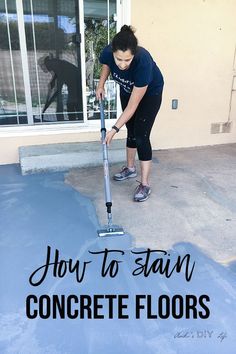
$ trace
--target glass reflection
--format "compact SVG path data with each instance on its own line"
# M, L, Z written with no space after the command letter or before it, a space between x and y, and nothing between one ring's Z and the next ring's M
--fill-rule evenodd
M82 90L81 75L80 42L76 42L77 34L79 30L79 16L77 0L69 0L66 2L56 0L52 1L48 0L31 2L30 0L24 0L24 17L31 85L31 89L33 112L35 122L50 122L78 120L83 121Z
M87 103L88 119L100 119L98 103L95 98L95 93L98 82L99 81L101 66L99 62L99 57L102 50L110 41L116 32L116 1L112 0L108 1L104 0L97 2L98 1L84 0L85 42L86 66L86 91ZM116 86L114 80L107 80L106 85L106 90L105 109L107 113L106 118L116 118Z
M25 94L23 82L22 63L20 53L19 36L16 12L16 6L15 1L9 1L6 3L2 0L0 3L0 63L1 61L0 70L0 125L23 124L27 124L27 119L25 99Z

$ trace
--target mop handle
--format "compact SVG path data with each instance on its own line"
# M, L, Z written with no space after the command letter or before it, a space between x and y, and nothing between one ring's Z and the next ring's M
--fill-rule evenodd
M104 112L104 107L103 100L101 99L99 100L100 108L100 114L101 124L101 128L102 142L104 142L106 135L105 121Z
M105 194L107 210L108 214L111 214L112 199L111 195L110 184L109 170L108 153L107 145L105 142L106 133L105 122L104 111L104 107L102 99L99 100L100 108L101 130L102 140L103 154L104 178Z

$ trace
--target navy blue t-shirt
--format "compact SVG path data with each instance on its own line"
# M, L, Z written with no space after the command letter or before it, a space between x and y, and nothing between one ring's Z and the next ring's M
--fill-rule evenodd
M161 93L164 85L163 77L160 70L147 50L139 46L131 63L129 68L126 70L120 70L116 64L112 52L111 45L107 45L103 50L100 56L100 63L108 65L110 69L113 79L120 85L121 91L121 95L130 95L134 86L137 87L141 87L148 86L146 93L148 96L157 95Z

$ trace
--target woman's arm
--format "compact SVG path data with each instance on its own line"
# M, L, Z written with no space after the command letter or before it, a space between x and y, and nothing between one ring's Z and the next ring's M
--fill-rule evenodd
M127 106L121 115L118 119L115 124L115 126L119 129L126 123L129 121L129 120L134 114L141 100L145 94L147 90L148 86L143 86L145 87L134 87L131 94L129 101ZM117 130L113 129L111 131L106 134L106 138L105 142L106 142L108 146L116 132L116 131Z
M108 65L104 64L103 63L102 68L100 78L97 89L96 90L96 96L97 100L104 99L105 93L104 86L107 79L110 73L110 69Z

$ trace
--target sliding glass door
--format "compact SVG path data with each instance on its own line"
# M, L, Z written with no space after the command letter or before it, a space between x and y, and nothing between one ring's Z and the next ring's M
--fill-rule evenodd
M116 33L117 21L116 8L117 10L116 0L0 0L0 125L68 123L74 121L83 123L88 120L94 120L99 117L98 104L95 98L95 93L100 73L99 55L103 47L110 42L111 37ZM105 104L107 118L114 118L116 113L116 87L113 80L108 80L106 86L107 94Z

